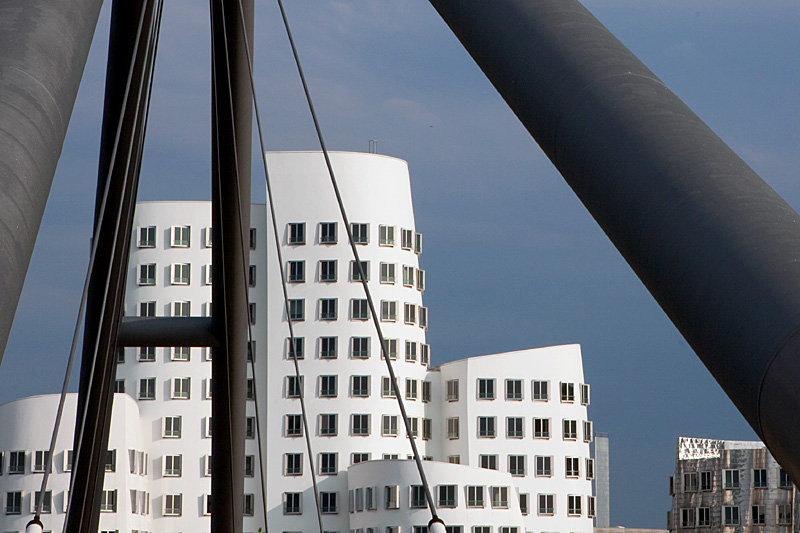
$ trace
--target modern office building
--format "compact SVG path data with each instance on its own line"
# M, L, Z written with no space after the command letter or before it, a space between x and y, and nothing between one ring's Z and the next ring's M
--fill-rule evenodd
M267 522L271 531L319 531L311 473L317 475L320 514L325 531L368 533L422 533L430 517L393 388L323 159L320 153L269 153L268 160L277 207L278 237L284 264L278 265L275 240L265 205L253 205L251 213L249 282L251 335L248 376L247 434L245 470L245 531L255 532ZM431 368L431 350L425 339L429 313L422 301L427 278L420 266L422 236L415 228L407 163L377 154L333 153L331 158L389 354L437 507L452 533L590 532L595 509L592 487L594 463L589 450L593 430L587 415L590 390L583 377L580 347L570 345L467 358ZM211 461L211 350L198 348L154 347L120 350L115 401L114 412L109 457L115 457L115 475L106 476L103 531L208 531ZM208 202L144 202L137 205L125 304L127 316L208 316L212 285L210 207ZM0 531L23 531L40 475L36 458L48 447L49 432L22 422L30 409L54 409L55 397L22 399L0 407L0 427L15 419L14 430L0 435L2 458ZM53 506L44 518L46 529L60 530L69 475L68 462L72 430L68 419L57 447L52 489ZM289 303L283 302L280 268L287 280ZM295 342L289 342L288 315L293 318ZM305 400L307 426L301 417L300 395ZM311 455L306 448L305 431L310 435ZM262 499L261 476L268 490ZM128 434L115 435L121 425Z
M798 526L796 518L798 510L797 489L786 473L775 460L761 441L733 441L680 437L678 441L675 475L670 478L670 493L672 497L672 506L667 519L669 531L721 532L734 531L798 532Z

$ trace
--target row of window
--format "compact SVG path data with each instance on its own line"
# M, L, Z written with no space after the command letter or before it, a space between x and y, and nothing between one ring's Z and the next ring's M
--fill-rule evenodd
M8 464L7 473L11 475L18 474L25 474L28 457L31 457L30 470L31 473L44 473L47 464L49 463L52 472L52 461L50 461L50 455L48 450L38 450L31 453L22 450L8 452L0 451L0 475L3 475L5 468L5 462L6 454L8 457ZM116 458L117 454L116 450L108 450L106 455L105 472L116 472ZM65 450L63 454L63 472L72 472L73 450Z
M404 340L404 358L406 362L414 363L419 362L426 367L430 362L430 345L410 340ZM372 341L370 337L351 337L349 343L349 356L353 359L370 359L372 350ZM322 359L337 359L339 354L338 337L333 336L329 337L319 337L317 345L317 358ZM305 337L295 337L293 344L290 338L286 338L286 359L295 359L305 359ZM396 339L385 339L386 345L386 352L390 360L397 360L400 341ZM378 346L378 355L381 355L380 351Z
M402 319L405 324L412 325L417 325L421 328L426 329L428 325L428 309L423 306L419 306L413 303L404 302ZM338 319L338 298L319 298L315 315L319 321L334 321ZM368 321L370 317L370 311L367 299L351 299L349 307L349 320ZM398 315L399 301L380 300L380 322L398 322ZM289 316L294 323L306 320L305 299L289 299Z
M150 494L144 491L130 490L131 506L133 514L140 514L145 515L149 514ZM22 491L11 491L6 493L4 512L8 515L22 514L22 505L23 495ZM117 489L102 491L100 502L100 512L107 513L117 512ZM47 490L41 508L41 512L48 514L53 512L53 498L52 491ZM41 493L35 490L30 497L30 513L34 514L38 506ZM66 513L69 499L68 491L64 491L62 501L62 512Z
M181 438L183 426L182 421L182 416L165 416L162 420L162 438ZM253 439L256 435L256 421L255 417L250 416L246 417L245 432L246 439ZM211 437L212 433L212 417L205 418L202 424L202 432L204 437Z
M425 289L425 271L409 265L402 265L402 282L403 286L417 289L423 293ZM318 260L316 278L320 282L338 282L338 260ZM307 277L305 260L293 260L286 263L286 280L291 283L304 283ZM354 260L350 260L349 278L350 282L360 282L364 273L366 281L370 281L371 277L370 266L370 261L360 261L360 265ZM394 284L398 281L397 276L397 263L380 262L380 284Z
M497 438L497 421L495 416L479 416L477 422L477 437L482 438ZM533 430L532 435L534 439L549 439L551 435L551 418L533 418L532 426ZM524 417L506 417L506 438L524 438ZM578 421L571 419L562 419L562 440L569 441L574 441L578 439ZM449 439L459 439L459 417L447 418L447 435ZM592 439L592 421L583 421L583 441L589 443Z
M191 263L174 263L169 266L167 277L171 285L191 285ZM137 284L140 286L155 286L157 282L157 263L145 263L138 265L138 273ZM249 265L248 270L248 283L249 287L255 287L257 283L257 270L256 265ZM212 286L213 274L213 265L209 264L204 267L205 276L202 278L205 285ZM172 315L175 316L189 316L188 315ZM156 316L154 315L141 315L144 316Z
M317 234L314 241L319 244L336 244L338 240L338 222L322 222L317 225ZM410 229L400 228L400 247L405 250L412 250L418 254L422 252L422 234L416 233ZM306 222L301 222L288 223L286 239L289 245L306 245ZM363 245L370 244L370 223L350 223L350 230L353 243ZM378 245L390 247L395 246L396 227L389 225L378 225Z
M176 225L170 227L168 237L170 247L177 248L187 248L191 247L191 226ZM137 248L155 248L157 245L157 226L142 226L137 229ZM212 237L213 231L211 227L205 227L202 231L203 236L202 241L204 247L208 248L212 248ZM251 250L256 250L256 228L249 228L249 246Z
M702 471L700 472L687 472L683 474L683 492L714 491L714 476L712 471ZM737 469L724 469L722 472L723 489L736 489L740 488L740 471ZM750 488L768 488L767 468L756 468L751 471L752 475ZM779 471L778 488L791 488L793 484L787 473L781 468Z
M350 533L379 533L383 530L384 526L379 527L373 527L350 529ZM471 533L492 533L494 526L486 525L476 525L471 527ZM497 526L496 533L520 533L518 526ZM446 525L445 528L446 533L464 533L464 526L460 525ZM425 525L413 525L410 531L412 533L429 533L429 528ZM385 526L385 533L401 533L401 526ZM335 532L324 532L327 533L337 533Z
M420 398L424 402L431 401L431 382L409 378L405 378L405 399L414 401ZM320 398L336 398L339 394L338 375L322 375L317 377L316 395ZM350 378L349 397L369 398L371 394L371 375L352 375ZM304 376L286 376L285 380L284 397L289 398L298 398L302 395L305 396L304 389ZM389 376L383 376L382 381L381 396L385 398L395 398L395 393Z
M169 384L169 394L171 399L180 400L187 400L191 399L191 377L177 377L166 380ZM153 377L147 378L140 378L137 398L140 400L156 400L157 378ZM246 398L253 401L255 397L254 379L248 378L246 382ZM205 379L204 394L204 398L211 399L212 395L212 378ZM125 384L124 380L117 380L115 386L115 392L125 392Z
M739 506L729 506L725 505L721 517L725 526L753 525L758 526L767 525L766 505L750 505L750 515L743 520L741 519ZM712 527L719 527L720 524L714 524L710 507L701 507L697 508L681 508L681 528ZM775 525L787 526L792 524L792 504L787 504L776 504Z
M496 378L478 378L476 385L476 399L481 400L495 400L498 396ZM524 385L522 379L506 379L504 383L504 396L505 400L519 401L524 399ZM531 386L532 390L532 401L550 401L550 382L545 380L532 380ZM445 400L451 402L460 401L459 379L452 379L445 382ZM567 382L560 382L560 402L565 403L575 403L575 383ZM590 385L580 383L578 388L580 395L580 405L590 405Z

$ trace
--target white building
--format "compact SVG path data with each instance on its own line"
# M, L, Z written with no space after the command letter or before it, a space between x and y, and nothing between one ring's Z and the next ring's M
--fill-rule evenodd
M268 155L273 192L278 201L278 227L297 345L300 381L295 376L274 241L265 205L254 205L251 212L250 305L257 397L248 402L248 432L245 487L245 532L264 527L255 408L259 409L268 525L272 531L317 531L318 523L297 394L304 393L325 531L372 533L420 532L429 520L407 437L354 263L321 153L272 153ZM422 301L426 278L419 266L423 238L415 229L407 164L402 160L374 154L332 153L332 161L401 390L440 514L455 533L590 532L594 510L591 484L593 465L589 450L593 430L587 416L589 386L584 383L579 346L571 345L469 358L430 368L430 350L425 338L429 314ZM125 402L124 421L115 405L109 449L116 450L117 474L106 476L105 489L116 493L115 506L106 505L100 527L122 531L209 531L207 498L210 491L210 350L179 348L125 349L119 357L116 402ZM137 205L125 304L127 316L208 316L211 297L210 203L204 202L145 202ZM23 420L0 436L2 460L0 531L22 530L30 518L29 507L14 507L17 492L27 501L42 479L29 464L11 471L11 454L22 450L31 456L48 447L49 431L24 423L27 409L54 409L56 398L26 399L0 406L0 428L9 420ZM60 530L64 507L55 505L44 520L47 529ZM55 458L71 449L71 419L66 420ZM68 484L68 472L56 467L51 483L54 496ZM115 435L121 423L131 435ZM30 406L30 402L47 400L48 406Z

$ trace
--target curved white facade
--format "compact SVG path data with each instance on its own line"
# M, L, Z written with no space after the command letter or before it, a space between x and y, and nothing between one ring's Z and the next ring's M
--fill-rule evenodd
M321 153L267 153L277 209L278 230L284 264L279 267L265 205L251 206L250 287L251 317L258 397L247 402L248 423L245 531L254 532L264 526L257 444L254 435L256 401L260 415L268 527L274 531L316 531L318 526L297 391L302 386L323 508L323 530L360 533L395 533L386 526L413 533L430 518L426 509L387 507L385 487L397 485L399 504L410 496L417 475L397 404L390 388L373 321L366 313L362 283L355 280L351 253ZM425 278L419 263L422 238L415 228L407 163L377 154L334 153L330 154L385 337L389 339L398 386L418 436L417 442L443 518L463 533L590 532L592 503L590 444L592 429L587 417L588 386L584 385L580 350L577 344L464 359L429 369L430 349L426 343L427 311L422 302ZM114 513L104 514L102 526L121 531L209 531L206 499L210 489L210 350L198 348L128 349L118 365L118 385L126 415L124 438L140 438L117 446L147 452L146 473L135 477L150 501L149 509L120 496ZM208 315L211 296L210 204L206 202L146 202L137 204L124 310L127 316ZM47 448L27 440L33 429L18 412L29 410L27 399L0 407L0 428L7 419L24 421L0 436L7 474L10 451ZM289 349L287 319L278 267L286 274L296 337L303 342L297 349L302 385L298 385ZM36 474L0 476L3 504L9 492L34 490ZM0 530L21 529L30 517L22 509L19 516L0 513ZM56 456L71 446L71 426L67 420ZM366 508L367 487L375 500ZM55 508L53 525L63 518Z

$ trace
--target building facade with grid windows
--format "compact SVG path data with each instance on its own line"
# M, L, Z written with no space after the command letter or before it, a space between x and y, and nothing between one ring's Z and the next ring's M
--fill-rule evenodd
M452 533L590 532L594 513L593 464L589 449L593 429L587 415L590 390L583 377L580 347L571 345L468 358L431 368L431 349L425 340L429 317L422 298L427 280L419 261L424 239L415 227L408 170L405 161L375 154L331 153L331 158L350 221L344 226L321 153L268 153L283 264L278 265L275 240L265 205L252 205L249 268L251 343L246 358L253 360L255 371L248 368L247 435L245 469L245 532L254 532L266 522L272 531L316 531L318 520L310 473L316 473L324 531L344 533L422 533L427 522L407 435L395 394L401 394L436 502ZM114 514L135 514L142 523L133 526L122 520L109 531L208 531L211 461L211 349L180 347L144 347L119 351L115 398L137 408L138 424L129 416L125 424L136 429L142 443L118 445L118 460L138 472L137 489L118 488L127 503L104 515L106 525ZM210 315L213 234L209 202L141 202L136 208L125 304L126 316L206 316ZM361 280L367 281L397 379L397 390L392 386ZM3 448L2 472L9 474L12 451L45 449L48 443L15 444L13 435ZM20 480L37 473L29 469L0 477L1 499L16 491ZM0 513L0 530L22 529L31 515ZM60 529L64 513L54 508L52 530ZM361 263L354 262L347 235L349 228ZM286 279L289 302L282 300L281 277ZM306 403L307 423L301 418L300 395ZM53 484L70 475L56 468ZM35 482L18 491L30 499ZM0 410L0 423L18 407ZM305 446L305 431L311 438L311 457ZM258 447L256 424L266 439ZM289 339L288 320L291 316L295 339ZM269 491L262 501L261 475Z

